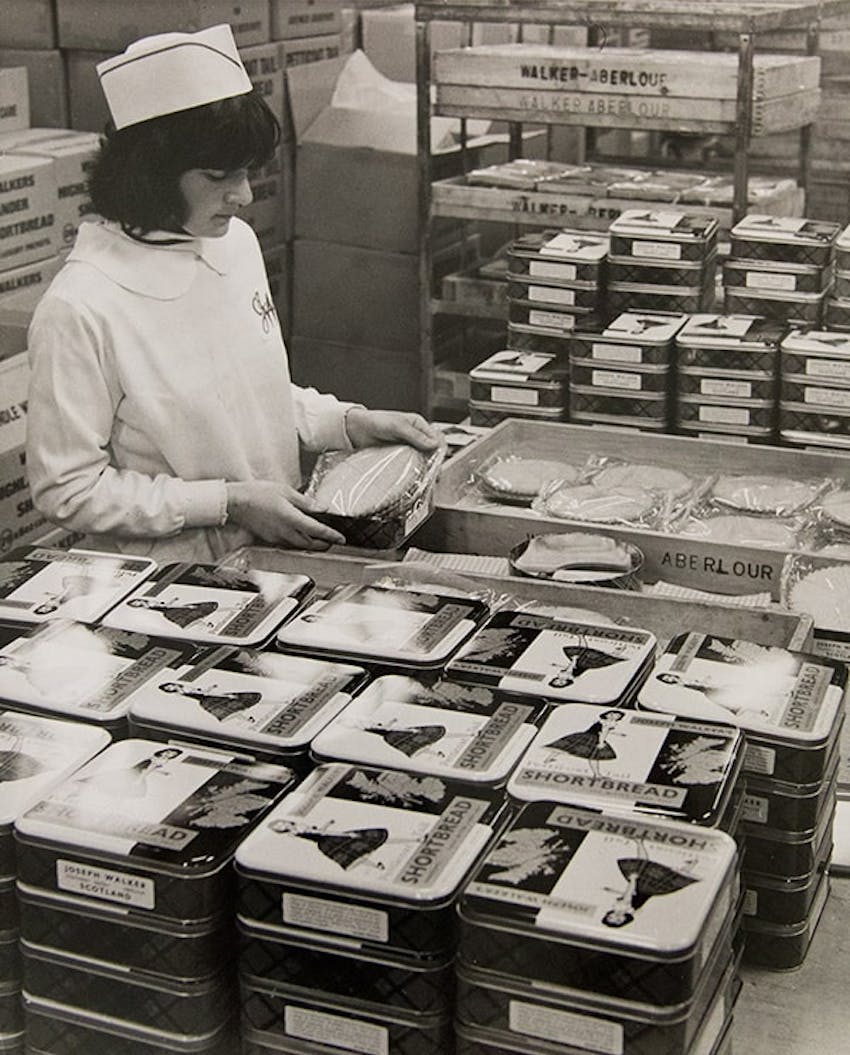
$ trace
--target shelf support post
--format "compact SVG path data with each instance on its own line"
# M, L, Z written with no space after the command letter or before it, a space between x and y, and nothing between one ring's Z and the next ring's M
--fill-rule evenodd
M419 410L427 419L431 417L434 397L433 386L434 367L431 300L432 288L431 199L431 184L432 180L430 119L431 115L430 90L430 22L418 19L415 24L417 93L416 100L417 122L417 185L419 258L418 264L419 300Z
M747 212L748 204L748 177L749 155L752 126L754 76L753 72L754 40L752 33L742 33L739 37L739 50L736 113L736 142L734 167L733 224L739 222Z

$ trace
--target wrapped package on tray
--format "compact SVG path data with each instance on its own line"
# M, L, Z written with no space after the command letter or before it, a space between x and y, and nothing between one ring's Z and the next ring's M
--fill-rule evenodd
M320 455L313 470L306 493L317 502L316 518L341 531L349 545L378 549L389 549L400 545L433 511L433 485L445 455L445 446L442 442L433 452L422 452L410 446L399 444L361 448L352 452L334 451Z

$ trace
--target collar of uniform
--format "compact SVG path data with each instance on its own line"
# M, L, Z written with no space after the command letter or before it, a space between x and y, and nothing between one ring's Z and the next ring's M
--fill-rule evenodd
M84 262L96 268L121 287L138 294L161 300L174 300L185 294L193 283L200 263L224 276L229 270L228 236L216 239L187 237L175 242L173 234L152 231L142 242L124 233L118 225L110 222L84 222L80 226L74 248L68 260ZM169 244L155 244L160 238Z

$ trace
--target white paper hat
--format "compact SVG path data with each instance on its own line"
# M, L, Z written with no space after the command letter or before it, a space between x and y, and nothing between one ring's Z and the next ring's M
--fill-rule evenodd
M149 119L250 92L253 87L241 60L229 25L221 24L193 33L167 33L143 38L130 44L123 53L98 63L96 68L105 97L116 128L120 129Z

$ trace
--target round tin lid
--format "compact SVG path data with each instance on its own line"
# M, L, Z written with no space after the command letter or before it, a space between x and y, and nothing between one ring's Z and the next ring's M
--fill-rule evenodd
M735 841L723 832L660 818L650 819L614 813L601 814L545 800L524 806L479 864L466 887L460 903L461 916L517 934L533 934L536 940L571 941L621 953L667 958L695 950L710 928L720 929L727 915L716 912L724 899L730 902L730 882L737 860Z
M492 837L506 805L500 792L438 777L397 770L329 763L318 766L298 787L289 793L238 847L235 860L242 873L266 876L307 889L335 890L342 896L356 892L369 898L411 904L443 902L453 896Z
M279 630L277 636L278 645L324 654L332 653L375 661L401 661L420 666L438 666L466 639L486 616L488 609L483 601L400 589L348 584L340 587L327 598L315 602Z
M0 562L0 618L38 623L59 618L72 619L86 623L94 622L147 578L156 568L155 562L149 559L85 550L64 550L38 546L28 546L9 551Z
M441 681L431 686L410 677L387 675L376 679L314 738L312 749L320 756L480 782L497 783L505 778L533 738L545 708L540 703L513 701L488 688Z
M207 650L194 662L181 667L167 667L133 694L129 701L131 717L162 727L211 734L252 747L291 750L306 747L315 735L344 707L367 676L363 668L277 653L226 646Z
M0 697L26 706L93 723L109 724L126 717L131 694L166 669L179 667L189 663L197 650L195 645L170 641L145 634L60 620L55 620L23 634L12 628L0 626Z
M743 758L743 735L734 726L690 721L669 715L618 709L607 709L585 704L565 704L552 711L509 779L508 790L514 797L531 802L544 799L595 809L656 813L712 827L716 826L725 808Z
M22 836L60 846L76 846L111 858L131 859L134 869L184 874L207 874L223 866L253 823L296 779L288 768L248 762L235 756L188 745L180 746L129 738L113 744L53 789L16 821L16 829ZM81 892L76 886L64 886L65 890Z
M0 784L2 788L0 799L0 826L10 825L16 818L57 784L104 748L111 741L107 731L90 725L0 709Z
M811 747L828 741L842 706L847 675L843 665L821 657L745 641L693 632L678 635L668 645L639 695L640 707L690 718L730 722L763 739L767 739Z
M314 583L308 576L250 569L246 571L207 564L172 563L161 567L150 581L113 609L103 620L106 625L140 632L201 642L252 645L259 644L312 593Z
M621 699L633 685L655 653L656 637L647 630L607 625L594 625L525 612L505 610L497 613L469 642L447 666L448 676L521 695L580 702L610 703Z

